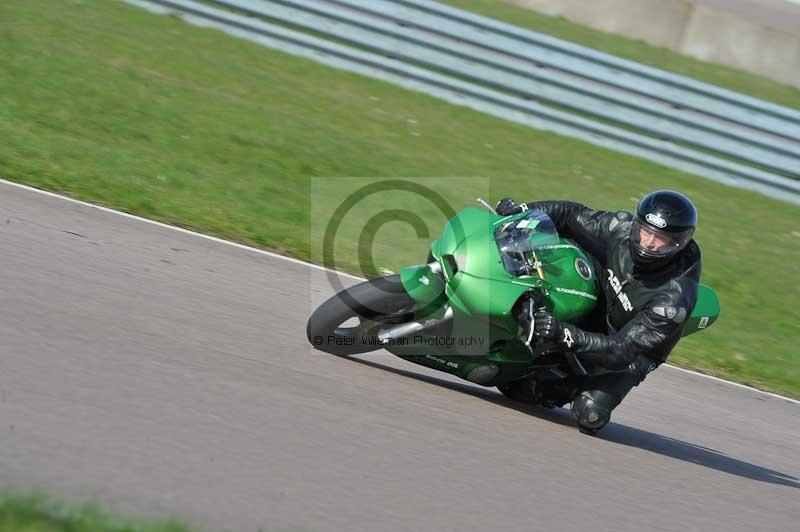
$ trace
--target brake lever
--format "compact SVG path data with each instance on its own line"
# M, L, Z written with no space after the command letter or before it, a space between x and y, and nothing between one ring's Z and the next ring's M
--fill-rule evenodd
M531 291L531 296L527 301L527 310L530 321L530 330L525 344L533 356L534 361L542 355L551 352L544 346L538 346L533 342L535 319L535 311L544 310L548 310L545 304L545 297L540 288L538 288ZM573 371L580 376L587 376L589 373L574 353L570 351L562 351L566 360Z
M535 321L534 302L534 298L527 298L527 308L528 316L530 321L529 325L529 329L527 338L524 343L527 348L532 355L534 355L534 359L536 358L536 354L533 347L531 344L532 340L533 342Z

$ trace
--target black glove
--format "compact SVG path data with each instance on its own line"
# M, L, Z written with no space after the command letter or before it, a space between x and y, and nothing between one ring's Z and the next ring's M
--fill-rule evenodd
M525 209L521 205L517 204L515 200L511 198L504 198L499 201L496 205L495 210L496 213L502 216L506 216L519 213Z
M534 333L540 338L546 341L559 344L562 348L570 350L575 346L575 336L571 327L562 323L546 309L539 309L534 316Z

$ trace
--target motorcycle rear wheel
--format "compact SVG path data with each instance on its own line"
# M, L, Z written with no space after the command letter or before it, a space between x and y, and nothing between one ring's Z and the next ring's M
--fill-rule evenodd
M380 328L385 325L402 323L413 320L416 303L406 292L400 280L400 276L396 274L363 282L340 292L326 301L316 309L309 319L307 325L307 338L314 348L329 353L341 356L346 356L378 350L382 348L376 336ZM359 323L349 326L343 325L354 320Z

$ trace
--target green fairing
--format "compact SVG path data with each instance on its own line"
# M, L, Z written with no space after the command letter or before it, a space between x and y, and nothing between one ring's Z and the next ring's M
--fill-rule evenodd
M544 281L535 276L515 277L504 268L493 232L499 225L524 218L524 214L508 217L502 217L468 206L447 224L441 237L432 244L431 255L443 270L446 283L426 265L401 269L401 281L409 295L435 315L441 316L444 311L443 304L449 302L454 314L448 337L456 340L453 345L433 345L433 339L421 337L387 347L391 352L415 362L467 378L474 368L494 363L500 370L493 379L481 384L496 385L519 378L527 371L532 359L530 352L517 338L518 326L511 309L523 293L535 287L541 287L549 297L549 307L560 319L571 320L590 311L596 303L596 288L594 279L585 280L577 272L575 262L579 257L589 264L587 257L567 239L561 239L551 244L555 247L541 251L545 277Z
M546 296L546 304L558 319L573 321L591 311L597 302L597 289L594 272L584 268L582 274L591 273L587 280L578 271L578 260L587 268L591 263L586 255L570 241L559 237L535 249L544 273L544 281L536 275L516 276L507 271L495 238L495 230L526 218L528 213L504 217L469 206L455 216L446 226L441 237L432 243L433 270L429 265L408 267L401 270L401 280L407 292L419 304L417 318L442 317L447 302L452 307L453 317L446 331L434 331L385 346L389 351L410 361L444 371L486 386L498 386L524 377L531 369L533 358L529 350L518 338L518 325L512 314L513 306L528 289L539 288ZM712 324L719 315L719 303L712 289L701 284L696 307L684 327L684 336ZM532 241L541 236L533 232ZM441 267L441 276L434 270Z
M400 271L401 281L407 293L417 302L420 309L425 309L428 311L417 311L417 318L423 317L427 317L433 313L442 312L442 307L446 301L445 296L445 282L440 276L432 273L428 266L425 265L406 267Z
M441 262L444 255L453 255L459 271L448 283L447 295L459 305L458 310L471 315L488 315L510 317L511 307L526 290L542 285L550 291L551 310L561 319L569 320L584 314L593 308L597 300L594 276L587 281L577 274L575 263L579 257L589 263L588 258L570 241L563 239L553 243L553 248L542 251L540 258L544 264L545 283L536 277L515 277L504 269L492 230L500 224L523 218L524 214L508 217L502 217L469 206L448 223L441 238L434 242L431 249L433 257Z

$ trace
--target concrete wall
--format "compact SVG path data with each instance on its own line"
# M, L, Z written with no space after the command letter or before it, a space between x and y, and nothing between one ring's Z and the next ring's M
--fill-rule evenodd
M800 22L795 32L770 27L742 16L708 6L694 0L504 0L510 3L535 10L548 15L560 16L580 24L604 31L620 34L679 52L703 60L722 64L758 74L800 88Z
M731 14L703 7L697 6L688 24L684 38L678 51L703 60L719 63L756 73L775 80L800 87L800 35L766 27Z

